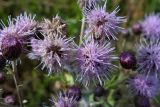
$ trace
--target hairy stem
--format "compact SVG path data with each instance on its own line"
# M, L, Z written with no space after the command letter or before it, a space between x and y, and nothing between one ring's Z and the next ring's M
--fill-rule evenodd
M17 70L16 62L14 61L12 61L12 67L13 71L12 69L12 74L16 88L18 98L20 106L21 107L23 107L21 98L20 93L20 92L17 80L16 78Z
M85 17L83 16L82 20L81 29L79 42L79 46L82 42L84 32L85 24Z

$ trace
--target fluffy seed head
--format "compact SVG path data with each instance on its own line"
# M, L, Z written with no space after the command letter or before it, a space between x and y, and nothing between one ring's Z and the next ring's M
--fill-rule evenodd
M117 16L115 15L119 12L119 8L118 7L112 12L111 13L107 12L106 13L106 8L105 3L104 7L95 7L94 9L90 9L86 10L85 14L86 18L86 23L87 21L88 26L87 30L86 35L92 33L93 34L95 38L104 38L111 39L111 38L115 40L116 39L117 39L115 35L121 30L124 29L119 26L119 24L120 24L124 22L125 22L125 21L124 17Z
M155 96L159 90L159 80L156 78L152 76L148 76L147 79L145 75L138 75L136 76L132 79L129 80L129 86L130 90L134 93L133 94L137 95L141 95L147 97L155 97Z
M69 64L69 60L71 57L71 53L74 47L74 44L71 38L67 39L67 38L56 35L54 36L45 36L44 40L40 40L34 39L31 40L32 51L29 55L29 57L33 59L37 58L41 60L42 68L42 69L47 68L49 73L49 74L53 72L51 71L59 71L59 69L64 67L65 66Z
M156 14L152 14L148 16L147 16L143 22L142 25L143 32L145 37L150 40L155 40L160 39L160 15L158 14L154 15Z
M159 41L154 41L156 42L152 41L154 42L150 41L152 42L148 42L140 43L142 44L138 47L137 56L138 71L142 72L148 75L149 74L153 74L157 75L159 73L160 67L160 45Z
M83 45L78 49L77 54L77 59L78 67L80 72L79 73L80 81L87 86L95 83L95 85L97 84L101 84L107 79L109 79L110 75L110 70L114 68L115 66L111 64L112 61L116 59L116 58L112 53L114 50L110 43L98 44L97 42L91 41L92 42L87 42L83 43Z
M76 100L72 97L68 97L68 95L66 94L60 94L57 100L54 98L51 100L54 104L54 107L76 107L77 105L77 104Z

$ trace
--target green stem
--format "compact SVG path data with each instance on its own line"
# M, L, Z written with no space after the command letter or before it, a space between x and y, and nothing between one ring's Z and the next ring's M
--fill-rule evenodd
M17 69L16 62L14 61L12 61L12 67L13 71L12 69L12 74L16 88L18 98L20 105L20 107L23 107L21 98L20 93L19 87L18 84L16 77Z
M79 46L83 41L83 37L85 25L85 17L83 16L82 20L81 29L79 42Z

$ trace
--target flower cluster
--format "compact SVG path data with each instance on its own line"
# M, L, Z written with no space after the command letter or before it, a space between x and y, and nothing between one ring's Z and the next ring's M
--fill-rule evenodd
M79 42L79 46L75 43L73 38L68 38L67 27L67 23L63 20L57 15L51 19L44 18L44 20L40 22L35 21L35 15L25 13L20 15L14 19L9 18L7 27L2 21L2 28L0 31L0 70L4 68L6 64L6 60L9 61L13 61L18 59L22 53L25 45L31 49L27 56L31 59L39 60L40 64L37 66L41 66L42 70L46 70L49 75L64 71L69 71L68 68L71 68L74 72L68 72L73 74L77 79L81 83L85 86L96 86L94 93L94 97L96 98L104 96L107 94L106 88L102 86L106 81L110 79L114 71L117 67L115 62L118 58L114 53L115 49L114 40L118 40L117 34L123 29L120 25L126 21L125 17L117 16L117 13L120 11L118 6L114 11L110 12L106 11L106 2L101 6L102 1L98 6L98 0L78 0L79 5L82 7L82 11L84 16L82 22L82 27ZM160 82L158 78L160 71L160 43L159 39L160 33L160 15L150 15L141 23L136 23L132 28L131 33L137 34L143 34L144 40L138 47L136 56L131 52L127 51L123 52L119 55L119 58L120 63L125 70L121 73L133 75L128 73L129 70L136 70L133 78L129 79L128 85L130 90L135 96L139 96L141 98L145 97L148 102L148 98L152 98L156 96L160 88L158 83ZM57 99L53 99L52 101L55 107L77 107L77 102L81 100L83 94L80 89L81 87L72 86L65 94L60 94ZM117 80L115 83L108 88L113 87L121 78L115 76L115 80L111 81L111 83ZM41 34L44 38L40 38L37 36L37 32ZM130 32L127 30L125 33L127 36ZM3 74L0 79L4 80ZM72 68L70 67L74 67L74 71Z
M137 68L138 74L132 79L129 82L130 89L134 92L134 94L142 96L149 98L155 97L157 94L160 88L159 85L159 80L158 80L160 68L160 37L159 39L160 31L160 18L159 14L155 15L156 14L152 14L148 16L147 16L142 23L137 24L136 27L134 24L134 33L139 34L141 33L143 36L144 37L140 44L137 48Z
M110 42L108 42L109 37L109 35L108 31L118 32L117 31L117 29L119 29L118 25L125 20L124 19L123 17L117 17L116 14L118 11L117 9L111 13L105 12L105 5L104 8L94 7L96 8L92 10L88 9L86 16L87 19L85 21L89 27L90 31L85 33L87 34L85 35L103 35L99 33L99 32L108 30L103 36L107 36L108 37L105 41L101 41L97 42L94 38L92 39L84 38L84 39L83 43L78 46L74 43L72 38L67 38L66 27L66 23L58 16L54 17L51 22L49 19L44 19L44 21L39 24L38 27L40 28L40 32L44 35L43 39L39 39L35 38L31 39L30 46L31 44L32 50L30 54L29 52L29 57L32 59L37 59L41 61L40 65L42 65L42 69L47 68L48 73L50 74L55 71L59 71L66 68L71 65L70 60L74 61L76 63L76 67L74 68L77 68L75 72L77 77L80 82L87 86L89 85L93 85L92 82L96 84L100 84L102 85L105 81L105 80L109 79L112 73L111 71L117 66L111 63L117 59L116 55L112 55L112 54L115 48L113 47L112 46ZM98 20L100 21L95 23L103 23L103 18L108 21L103 25L94 26L95 21ZM92 29L91 28L93 27L99 30L100 31L96 31ZM95 1L88 1L89 5L93 2L97 2ZM93 17L95 17L95 19L89 19ZM97 28L94 27L99 27ZM106 29L103 28L105 27Z

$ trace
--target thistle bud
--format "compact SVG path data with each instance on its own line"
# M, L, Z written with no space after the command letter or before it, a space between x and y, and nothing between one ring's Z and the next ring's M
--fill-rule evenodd
M133 69L135 67L136 63L136 59L134 55L130 52L124 52L120 54L120 62L123 68L128 69Z
M135 23L134 25L133 23L132 29L133 33L137 35L141 34L142 30L142 27L140 23Z

